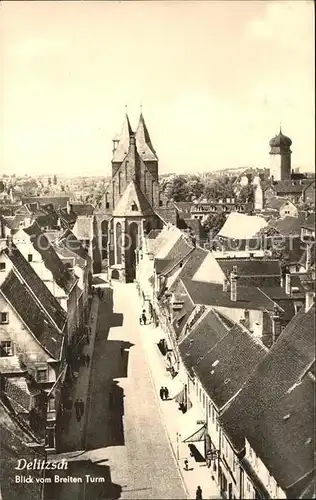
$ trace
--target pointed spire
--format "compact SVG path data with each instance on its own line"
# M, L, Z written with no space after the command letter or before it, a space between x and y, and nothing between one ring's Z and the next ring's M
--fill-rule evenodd
M133 133L127 112L127 106L124 107L126 111L122 128L121 133L118 138L118 144L113 156L112 162L122 162L124 159L128 151L130 142L130 138Z
M280 121L280 130L279 134L282 135L282 126Z
M141 158L145 161L158 160L155 150L152 144L146 124L144 118L142 111L142 104L141 109L139 121L136 132L136 136L137 148Z

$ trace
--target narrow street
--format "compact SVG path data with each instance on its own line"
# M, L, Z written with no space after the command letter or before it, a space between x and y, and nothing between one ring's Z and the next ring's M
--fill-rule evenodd
M183 499L187 497L168 438L164 425L146 359L141 347L139 332L138 311L135 306L136 291L133 285L114 284L113 289L106 289L104 299L99 303L96 331L95 347L91 363L91 371L86 410L87 414L82 448L79 435L76 450L87 450L80 460L69 463L68 475L84 478L86 474L103 478L105 482L93 483L84 481L80 484L64 484L59 487L50 487L51 494L47 496L48 500L65 500L71 498L78 500L125 499ZM124 347L123 353L120 346Z

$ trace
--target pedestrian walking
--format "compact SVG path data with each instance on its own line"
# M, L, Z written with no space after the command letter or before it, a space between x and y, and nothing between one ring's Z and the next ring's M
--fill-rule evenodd
M142 315L141 317L140 315L139 320L140 325L142 325Z
M203 500L202 497L202 490L200 486L198 486L196 492L196 500Z
M147 318L145 313L143 310L142 317L142 321L145 326L147 322Z
M164 387L165 399L168 400L169 398L169 391L167 387Z
M77 422L79 422L81 418L80 405L80 400L77 398L74 404L76 414L76 418Z
M88 367L90 363L90 355L88 354L87 353L85 358L86 362L86 366Z
M165 391L163 387L161 387L159 392L160 394L161 401L162 400L164 400L165 395Z
M189 459L185 458L184 463L184 469L187 470L188 470L188 460Z

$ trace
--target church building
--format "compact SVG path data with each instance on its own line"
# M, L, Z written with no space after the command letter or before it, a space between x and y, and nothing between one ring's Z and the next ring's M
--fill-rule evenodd
M168 207L169 203L160 190L158 176L158 158L154 148L142 112L135 133L132 129L128 115L126 113L120 137L113 139L112 178L95 213L98 222L99 242L103 269L108 269L109 279L117 279L123 282L131 282L135 279L136 265L136 250L144 233L149 233L151 229L161 229L165 222L158 212Z

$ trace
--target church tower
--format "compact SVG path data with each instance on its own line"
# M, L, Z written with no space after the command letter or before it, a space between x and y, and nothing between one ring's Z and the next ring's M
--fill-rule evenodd
M100 217L102 235L104 231L102 227L107 229L107 237L102 238L107 241L106 260L110 278L129 283L135 279L136 265L136 250L145 231L158 228L161 222L156 212L161 203L158 176L158 158L152 144L148 130L141 112L137 129L133 132L127 113L125 116L121 134L113 140L112 177L104 195Z
M272 138L269 143L270 147L270 177L275 181L290 180L291 176L291 156L292 152L290 148L292 144L291 139L283 134L280 126L280 130L279 134Z

